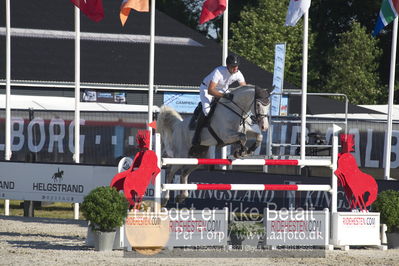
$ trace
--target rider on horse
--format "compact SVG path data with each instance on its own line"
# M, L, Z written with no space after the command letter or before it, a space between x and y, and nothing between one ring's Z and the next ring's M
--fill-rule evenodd
M200 135L202 129L211 115L211 103L214 97L220 98L223 97L231 100L233 95L228 93L229 85L237 81L241 87L246 84L243 74L238 70L239 62L239 58L235 55L229 55L226 60L226 66L220 66L216 68L209 74L205 77L200 86L200 96L202 107L202 113L197 106L196 110L199 115L196 126L191 148L189 152L191 156L202 150Z

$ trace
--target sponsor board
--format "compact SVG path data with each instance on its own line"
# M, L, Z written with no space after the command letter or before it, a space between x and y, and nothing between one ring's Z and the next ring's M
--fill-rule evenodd
M1 162L0 185L0 198L4 199L23 200L66 202L79 203L83 201L83 197L89 193L93 189L99 186L108 186L113 177L116 173L116 167L97 166L62 164L19 163L7 162Z
M164 95L164 105L167 105L175 109L177 112L182 113L192 113L195 109L200 101L200 98L198 93L183 93L165 92Z
M169 226L170 237L167 246L177 247L178 246L222 246L227 245L228 213L228 209L226 208L222 210L212 210L208 209L200 210L170 210L169 213L170 217Z
M264 222L266 235L265 240L265 244L269 246L323 246L328 245L329 239L329 213L327 208L322 211L319 211L289 208L291 209L271 210L266 207L264 214Z
M159 212L139 212L135 211L129 212L125 225L125 232L130 245L134 248L137 247L181 247L204 246L222 246L227 245L228 212L227 208L220 210L213 210L173 209L169 210L163 209Z
M381 245L380 234L380 213L370 212L365 213L361 212L356 213L354 212L340 212L336 213L333 213L332 218L333 230L332 244L337 246L352 245Z

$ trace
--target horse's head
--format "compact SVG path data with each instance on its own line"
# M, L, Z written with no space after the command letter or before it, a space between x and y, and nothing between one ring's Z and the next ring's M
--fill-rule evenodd
M223 104L229 107L235 113L244 117L247 113L252 112L253 116L251 116L252 120L256 122L259 126L262 131L266 131L269 125L268 120L269 106L270 108L269 99L270 95L268 91L257 86L251 85L246 85L230 89L230 92L234 95L233 100L229 100L223 98L219 101Z
M267 89L263 89L258 86L255 86L255 102L254 106L255 112L255 117L257 122L259 126L262 131L266 131L269 127L268 116L270 108L270 102L269 97L270 95Z

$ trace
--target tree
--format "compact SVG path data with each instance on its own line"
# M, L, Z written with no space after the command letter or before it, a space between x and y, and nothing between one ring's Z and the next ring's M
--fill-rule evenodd
M317 90L325 87L326 83L326 76L330 71L330 67L327 63L327 58L339 41L339 34L348 31L351 27L352 21L356 20L367 29L366 33L371 34L376 22L381 5L382 0L336 0L332 1L316 0L312 0L311 7L309 11L310 23L314 32L318 32L314 44L314 48L311 52L313 56L313 61L309 63L309 68L319 73L319 78L309 83L309 86ZM378 69L381 79L384 83L388 83L391 39L391 24L383 29L387 32L379 34L378 39L380 40L378 46L382 49L383 53L379 60L380 65Z
M274 72L274 56L276 43L286 43L285 74L285 79L299 87L301 83L302 64L303 30L303 20L300 20L295 27L288 27L284 26L289 0L259 0L259 6L254 6L245 7L240 14L240 20L236 23L230 25L233 36L229 43L229 46L231 50L243 56L247 59L270 72ZM312 47L312 35L310 32L309 37L309 47Z
M326 88L324 91L340 93L345 93L348 97L350 102L356 104L377 104L383 95L380 85L378 73L378 60L382 53L381 49L377 48L378 40L373 38L367 30L357 22L353 21L349 30L338 35L339 40L337 45L327 59L327 64L331 67L327 76L326 83Z

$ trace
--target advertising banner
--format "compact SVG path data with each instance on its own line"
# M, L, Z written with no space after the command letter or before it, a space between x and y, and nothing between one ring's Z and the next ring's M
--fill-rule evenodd
M265 219L263 219L264 222L266 235L265 240L265 244L269 246L288 246L292 245L305 246L323 246L328 245L329 239L329 217L330 217L328 209L321 211L307 210L290 208L292 209L271 210L266 207L264 214Z
M333 213L332 219L333 229L333 244L338 246L351 245L376 245L376 246L381 244L380 235L380 213L371 212L365 213L357 212L359 213L351 212L339 212L337 213Z
M284 73L285 61L285 56L286 44L284 43L280 43L275 45L275 57L273 77L273 92L276 93L271 96L271 115L274 116L279 116L280 114L280 106L281 98L282 98L281 94L283 90Z
M190 113L194 112L195 109L200 101L199 94L189 93L179 93L165 92L164 95L164 105L167 105L175 109L177 112L182 113Z
M159 213L155 212L145 212L133 211L129 212L125 225L126 235L129 242L132 247L180 247L207 246L223 246L227 244L228 213L228 209L218 210L211 210L175 209L168 210L162 209Z
M116 172L116 167L96 166L80 165L48 164L15 163L9 162L1 162L0 187L0 199L26 200L81 203L84 196L88 194L91 190L99 186L108 186Z
M228 224L227 220L228 216L228 211L226 208L222 210L191 210L187 209L187 211L177 210L172 209L169 213L170 219L169 229L170 237L167 245L175 247L178 246L223 246L227 244L227 232Z

